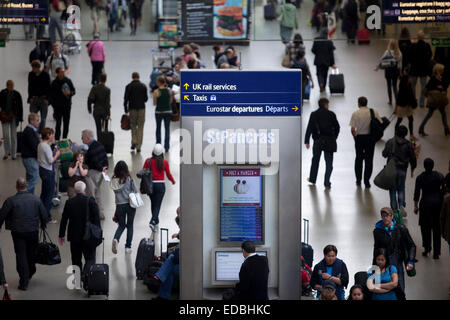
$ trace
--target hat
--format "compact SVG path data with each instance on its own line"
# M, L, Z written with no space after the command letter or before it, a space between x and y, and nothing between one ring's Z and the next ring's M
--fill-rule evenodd
M328 288L336 290L336 286L335 282L329 279L323 282L323 288Z
M161 144L157 144L154 146L153 153L157 156L158 156L164 153L164 149L162 145Z

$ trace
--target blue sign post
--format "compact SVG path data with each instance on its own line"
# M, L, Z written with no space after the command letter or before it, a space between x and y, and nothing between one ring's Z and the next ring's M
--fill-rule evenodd
M240 71L220 70L208 71L194 70L183 71L181 73L181 116L300 116L302 103L301 92L301 70L271 71Z

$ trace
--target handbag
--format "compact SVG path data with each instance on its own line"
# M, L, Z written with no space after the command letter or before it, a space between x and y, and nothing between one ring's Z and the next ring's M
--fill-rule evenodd
M3 123L7 123L12 121L14 117L12 113L11 112L9 113L3 110L1 110L0 113L0 121Z
M48 265L55 265L61 263L61 256L57 245L53 244L46 230L42 230L41 233L42 242L37 245L35 252L35 261L37 264ZM46 240L48 236L49 241Z
M396 185L397 173L396 162L394 157L392 157L384 167L377 175L374 180L374 184L380 188L385 190L389 190ZM396 142L394 137L394 141L393 154L395 154L396 146Z
M134 192L130 193L129 196L129 203L132 208L139 208L143 206L144 204L141 196L138 192L135 187L134 181L132 180L131 179L132 186L134 190Z
M124 130L130 130L131 128L130 123L130 119L128 115L124 114L123 116L122 114L121 121L121 129Z
M89 198L87 198L87 203L86 208L87 206L86 215L86 221L85 230L83 238L83 242L92 248L95 248L102 243L103 237L103 233L101 227L98 226L92 223L89 218L90 209L89 208Z
M442 91L436 90L432 90L427 93L427 107L430 108L444 108L448 105L449 101L447 95L447 93Z
M288 53L286 53L283 58L282 61L282 66L286 68L290 68L291 64L290 58L290 54Z
M142 194L146 194L150 196L153 192L153 174L151 168L151 163L148 163L147 166L148 168L142 170L137 173L137 177L141 179L140 188L140 193ZM152 160L147 160L150 161Z
M12 300L11 295L10 296L7 289L5 289L4 292L2 300L5 301L10 301Z

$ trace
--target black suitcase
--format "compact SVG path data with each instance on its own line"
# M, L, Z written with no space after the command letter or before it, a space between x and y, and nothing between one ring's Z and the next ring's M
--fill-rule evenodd
M332 72L329 76L329 85L330 93L333 94L344 94L345 88L344 75L341 73L336 69L336 70Z
M270 3L264 6L264 19L267 20L274 20L276 17L276 9L274 4L272 3Z
M154 293L158 293L160 285L159 281L157 281L154 277L154 276L159 270L163 264L163 262L161 261L153 261L149 267L147 269L144 275L143 281L144 285L146 285L149 290L150 291Z
M114 148L115 137L113 132L111 131L103 131L99 133L98 141L103 145L107 154L113 154ZM111 122L110 125L111 127Z
M155 246L153 240L149 238L145 238L141 240L139 245L135 263L136 274L137 280L143 280L144 274L149 267L152 263L154 259Z
M20 122L20 131L17 132L17 138L16 143L17 149L17 153L21 153L22 145L23 141L22 143L23 132L22 127L22 122Z
M87 277L88 298L92 295L105 295L107 298L109 295L109 266L104 263L104 240L103 242L102 264L94 264L90 266Z
M313 267L313 263L314 251L311 245L309 245L309 220L305 219L303 219L303 242L300 244L302 245L301 250L301 254L303 257L307 265L308 264L311 268Z

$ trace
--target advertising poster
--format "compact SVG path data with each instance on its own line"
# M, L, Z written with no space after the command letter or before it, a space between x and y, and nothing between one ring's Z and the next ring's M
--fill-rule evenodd
M173 24L166 23L160 24L159 37L159 47L177 47L178 35L178 27L175 21Z
M214 38L219 39L247 39L248 17L248 9L247 0L214 0Z
M450 1L446 0L427 1L425 0L382 0L382 15L383 23L418 23L441 22L450 22Z

